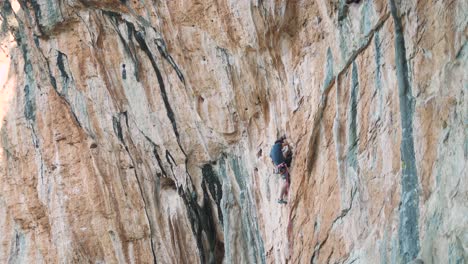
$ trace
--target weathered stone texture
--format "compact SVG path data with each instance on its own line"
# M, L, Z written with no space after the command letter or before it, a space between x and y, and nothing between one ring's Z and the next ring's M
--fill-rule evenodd
M241 0L237 1L199 0L0 0L1 16L0 87L0 263L410 263L468 263L468 167L468 50L467 46L468 2L463 0L437 1L363 0L359 1ZM294 151L289 202L285 207L276 203L281 181L273 170L268 154L275 139L286 133Z

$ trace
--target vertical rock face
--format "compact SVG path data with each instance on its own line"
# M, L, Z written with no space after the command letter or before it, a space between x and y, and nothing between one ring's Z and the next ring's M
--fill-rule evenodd
M88 0L1 0L0 95L0 263L408 263L416 259L429 263L464 263L468 261L467 172L468 144L467 1L329 0L308 1ZM277 204L281 181L273 172L268 153L276 138L286 133L294 152L288 205Z

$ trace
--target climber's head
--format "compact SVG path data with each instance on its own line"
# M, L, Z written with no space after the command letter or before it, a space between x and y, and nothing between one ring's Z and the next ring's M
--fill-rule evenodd
M274 144L278 144L279 143L283 145L286 144L286 136L282 136L276 140Z

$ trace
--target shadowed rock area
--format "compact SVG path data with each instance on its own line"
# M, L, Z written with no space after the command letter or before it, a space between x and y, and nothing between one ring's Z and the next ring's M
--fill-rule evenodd
M391 0L237 0L0 0L0 263L427 263L468 263L468 73L468 2L464 0L441 1ZM292 148L291 182L287 205L277 204L282 181L274 172L269 154L275 140L285 134Z

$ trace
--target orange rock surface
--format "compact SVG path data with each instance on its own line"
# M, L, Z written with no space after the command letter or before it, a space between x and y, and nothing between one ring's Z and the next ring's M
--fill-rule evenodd
M467 1L364 0L358 1L241 0L235 1L201 0L0 0L0 263L350 263L468 263L468 193L467 176L468 138ZM294 155L288 205L277 204L282 179L273 173L269 153L275 139L286 134Z

